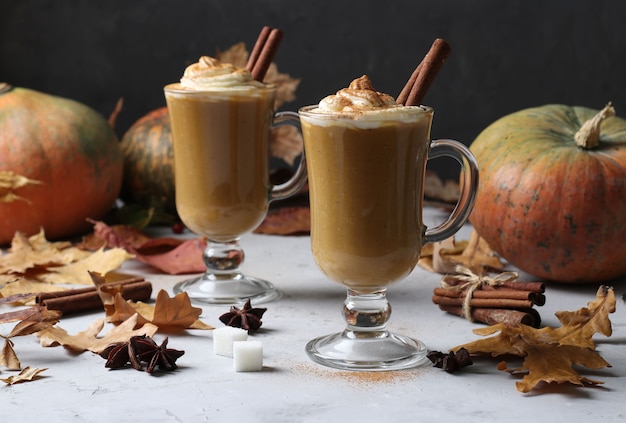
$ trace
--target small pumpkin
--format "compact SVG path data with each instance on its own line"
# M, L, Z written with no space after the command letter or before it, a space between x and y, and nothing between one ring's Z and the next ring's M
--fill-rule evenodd
M72 236L88 229L92 225L85 219L101 219L108 213L119 195L122 180L123 160L118 138L106 119L93 109L76 101L2 83L0 87L0 245L11 241L16 231L29 235L39 232L43 228L48 238L55 239Z
M546 105L516 112L501 118L481 132L470 147L477 160L481 176L475 205L469 220L476 230L496 252L521 270L544 279L570 283L598 282L612 279L626 274L626 120L614 116L614 109L609 105L600 112L587 108L562 105Z
M162 107L150 112L135 122L122 137L121 146L124 157L124 174L122 196L127 202L136 204L146 207L154 207L160 211L174 215L176 214L175 201L174 174L173 160L174 160L169 117L167 107Z

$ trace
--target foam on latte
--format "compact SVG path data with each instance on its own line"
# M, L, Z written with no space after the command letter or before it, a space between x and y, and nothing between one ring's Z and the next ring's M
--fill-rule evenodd
M333 116L340 116L345 119L352 119L355 126L364 127L378 126L381 122L388 120L399 121L411 121L415 119L415 113L423 108L416 106L405 106L397 103L392 96L375 90L368 76L364 75L350 82L348 87L340 90L335 94L323 98L316 107L307 108L305 113L308 119L314 119L318 125L336 124L336 122L331 123Z
M177 88L188 90L202 91L223 90L239 90L261 88L267 86L260 82L253 80L249 71L227 63L222 63L217 59L207 56L201 56L197 63L191 64L186 68Z

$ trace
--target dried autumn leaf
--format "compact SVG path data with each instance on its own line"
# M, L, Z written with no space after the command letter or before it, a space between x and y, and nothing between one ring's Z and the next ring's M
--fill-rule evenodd
M549 383L563 383L567 382L581 386L603 384L603 382L586 378L580 375L572 367L576 365L592 369L600 369L606 367L612 367L595 350L571 345L531 344L526 344L524 348L526 355L521 366L513 369L508 368L505 361L498 364L498 369L514 374L523 374L522 380L515 383L517 390L524 393L529 392L542 382Z
M454 236L439 242L425 245L422 249L419 262L419 266L431 272L443 274L455 274L458 265L463 266L478 274L483 274L490 270L502 270L504 265L495 252L491 249L487 243L476 231L472 231L470 235L470 239L465 241L456 241Z
M185 240L167 237L152 238L138 230L124 225L109 226L102 222L94 222L94 235L105 241L107 247L124 249L137 260L150 265L167 274L177 274L198 273L206 270L206 266L203 261L203 253L206 246L206 240L199 238Z
M460 191L459 184L451 180L447 180L444 182L434 171L427 171L424 180L424 194L426 198L442 201L448 203L456 203L460 195Z
M262 234L279 235L305 234L310 232L310 209L307 207L282 207L268 214L263 221L254 231L254 233Z
M37 180L34 180L18 174L12 171L0 171L0 202L8 203L19 200L30 202L30 200L20 196L13 191L17 189L29 185L38 185L43 183Z
M40 281L27 278L19 277L19 278L3 285L0 289L0 296L4 298L9 297L15 298L15 301L10 303L14 305L31 305L35 303L35 294L41 292L54 292L63 289L57 285L45 283Z
M295 93L300 82L300 79L295 79L284 73L280 73L276 64L272 63L268 69L264 78L263 82L273 84L277 86L277 95L275 103L275 109L277 109L286 102L292 101L296 98ZM232 46L224 52L218 51L215 57L222 62L232 64L239 67L245 67L247 63L249 54L244 43L240 42Z
M50 243L45 240L45 235L42 229L38 234L28 237L19 232L14 235L11 246L7 253L0 257L0 273L7 274L23 274L30 268L63 265L68 264L75 260L83 258L89 254L76 248L70 248L68 243Z
M37 333L40 340L40 344L45 347L49 346L60 345L77 352L90 351L98 354L111 344L118 342L127 342L131 337L144 335L152 337L159 328L155 325L148 323L135 330L138 316L135 314L117 326L113 327L104 337L98 337L103 328L105 323L104 319L99 319L93 322L85 331L72 335L68 334L65 330L57 326L51 327Z
M1 378L0 380L10 385L18 383L31 381L36 380L38 375L44 371L49 369L45 368L32 368L29 366L21 370L19 374L11 376L7 378Z
M301 155L303 148L303 141L300 132L292 125L283 125L272 130L272 141L270 145L270 153L272 157L276 157L281 159L290 166L294 165L297 158Z
M187 293L183 292L173 297L169 297L168 293L164 290L160 290L157 295L156 301L154 306L141 302L125 301L119 294L115 295L114 308L110 313L107 313L107 321L114 323L118 322L126 317L129 313L135 313L139 315L138 322L149 322L157 326L162 329L213 329L213 327L206 324L199 320L202 310L201 308L193 307Z
M514 355L524 358L522 365L515 369L508 369L505 363L498 365L500 369L516 374L525 373L523 379L517 383L517 389L522 392L527 392L533 389L541 382L549 383L554 382L559 383L568 382L579 385L585 385L602 383L579 376L571 366L578 365L596 369L611 366L596 352L592 336L598 332L609 337L612 332L609 314L615 311L616 302L613 289L602 285L597 291L596 298L585 307L573 312L558 312L557 315L563 326L555 329L550 327L537 329L524 325L513 327L500 324L474 330L477 335L497 335L454 347L455 351L465 347L471 354L488 354L494 357L506 355Z
M21 364L15 352L13 342L9 339L5 337L3 346L0 352L0 366L5 367L10 370L21 370Z
M34 312L14 326L11 332L8 336L9 338L33 334L56 324L62 316L62 312L55 310L49 310L45 307L34 307Z
M75 262L62 266L50 268L48 273L43 274L40 278L47 283L58 284L91 285L92 282L88 272L95 271L105 274L113 270L120 268L123 263L134 257L122 248L112 248L107 250L101 249L88 255L87 257Z

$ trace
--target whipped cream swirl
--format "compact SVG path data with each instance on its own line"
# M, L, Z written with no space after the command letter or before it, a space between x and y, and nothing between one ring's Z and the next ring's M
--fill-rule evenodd
M374 111L378 111L384 109L403 107L397 104L392 96L375 90L368 76L364 75L350 82L349 87L339 90L336 94L327 96L320 101L317 110L324 113L355 113Z
M202 56L197 62L187 67L180 81L180 87L187 89L201 91L215 89L235 89L258 88L266 86L263 83L253 80L249 71L227 63L222 63L217 59L207 56Z

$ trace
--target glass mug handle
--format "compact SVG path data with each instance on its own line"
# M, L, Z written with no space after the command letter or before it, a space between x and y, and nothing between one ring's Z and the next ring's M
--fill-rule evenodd
M423 244L427 243L441 241L450 237L460 230L467 220L472 210L475 200L478 184L478 167L475 158L469 149L464 145L457 141L446 139L431 141L428 160L444 156L451 157L458 161L461 166L460 188L461 190L459 199L453 211L446 221L435 227L426 230L423 239Z
M287 181L273 187L270 193L270 201L285 199L294 195L304 186L307 180L307 169L305 159L304 147L301 154L300 162L293 176ZM295 112L286 111L282 112L277 112L273 122L272 129L280 126L287 125L295 126L300 134L302 134L301 125L299 115Z

